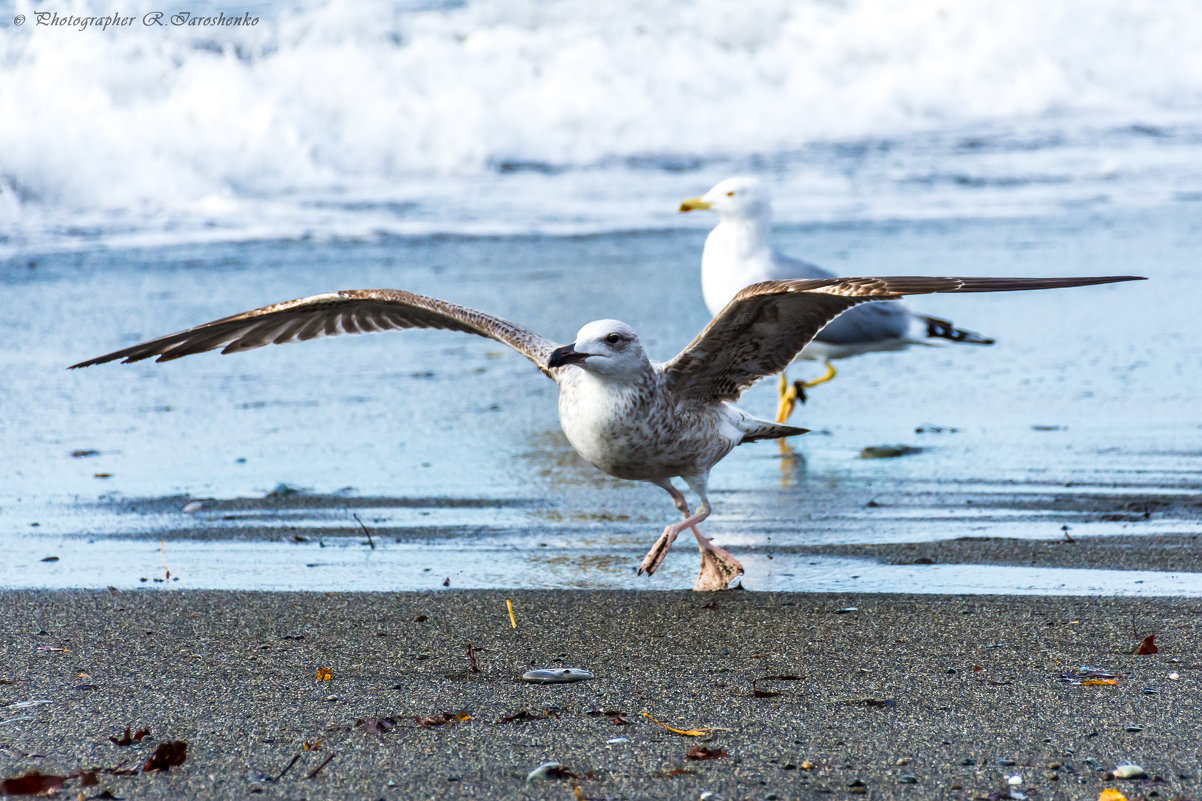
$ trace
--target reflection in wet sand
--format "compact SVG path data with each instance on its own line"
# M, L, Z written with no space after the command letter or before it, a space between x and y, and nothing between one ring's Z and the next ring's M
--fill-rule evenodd
M628 483L602 472L579 457L557 425L534 432L526 437L527 447L518 453L518 458L526 467L531 477L536 478L550 490L556 491L580 487L593 488L599 485L621 487Z

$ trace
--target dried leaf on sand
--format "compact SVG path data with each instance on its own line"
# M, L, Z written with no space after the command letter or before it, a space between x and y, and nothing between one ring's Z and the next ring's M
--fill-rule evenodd
M186 760L187 754L187 743L183 741L167 741L159 744L149 760L143 765L143 772L160 771L165 771L183 764Z
M721 748L710 749L702 746L693 746L686 751L685 758L691 760L708 760L721 758L729 755L727 751Z

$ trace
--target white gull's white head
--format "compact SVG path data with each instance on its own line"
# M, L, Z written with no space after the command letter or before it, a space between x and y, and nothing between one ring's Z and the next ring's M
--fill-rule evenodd
M722 180L700 197L686 200L681 203L680 211L709 210L717 214L723 219L740 220L753 220L765 223L769 222L771 217L771 197L766 185L759 178L752 176L736 176Z

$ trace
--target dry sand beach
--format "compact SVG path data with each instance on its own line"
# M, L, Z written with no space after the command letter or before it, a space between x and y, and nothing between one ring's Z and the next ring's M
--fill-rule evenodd
M1202 601L1163 599L944 597L729 592L722 594L611 592L250 593L249 592L3 592L0 626L0 768L6 778L31 771L69 776L60 795L99 798L263 798L792 799L796 798L1095 799L1105 787L1117 787L1129 798L1185 799L1202 797L1200 654ZM572 684L534 685L516 680L526 670L548 667L587 668L596 678ZM139 772L160 745L186 741L186 760L168 772ZM1148 774L1138 779L1108 780L1105 773L1129 761ZM529 782L527 775L550 760L563 765L562 776ZM714 730L698 738L673 733L642 715L676 728ZM1159 654L1132 654L1147 634L1154 634ZM151 733L126 747L114 743L127 729ZM516 630L508 617L505 599L512 599ZM81 788L81 770L98 782Z

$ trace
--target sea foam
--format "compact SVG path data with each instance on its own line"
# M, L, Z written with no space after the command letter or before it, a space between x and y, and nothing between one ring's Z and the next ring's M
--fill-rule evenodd
M1124 0L1073 0L1052 6L1040 0L938 2L934 0L693 2L684 4L643 0L477 3L306 2L287 10L262 5L198 4L193 14L258 15L254 27L144 26L141 15L157 9L149 0L132 4L133 25L108 29L37 25L44 4L17 0L27 23L0 36L0 218L9 248L154 231L163 237L439 230L588 230L639 225L648 188L674 195L668 177L686 170L700 173L687 187L698 192L726 169L759 169L799 183L824 203L860 209L862 180L927 188L965 187L957 172L928 163L976 138L990 159L976 162L967 180L1034 181L1035 187L1093 181L1131 165L1089 155L1117 130L1194 141L1202 90L1202 8L1190 0L1135 6ZM74 0L52 10L81 16L113 13L108 0ZM865 212L888 215L913 204L906 199ZM856 173L814 165L832 154Z

